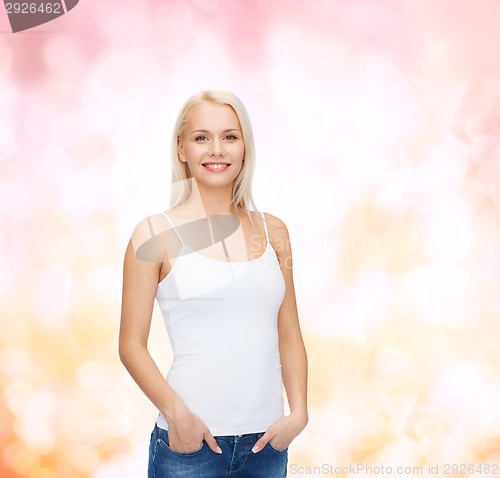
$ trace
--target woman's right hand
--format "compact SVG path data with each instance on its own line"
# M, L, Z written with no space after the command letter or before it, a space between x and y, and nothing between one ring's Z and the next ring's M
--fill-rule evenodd
M189 409L181 400L177 400L172 410L171 419L167 418L169 445L172 450L187 453L199 449L204 439L212 451L219 454L222 452L215 439L208 428L200 418L189 410Z

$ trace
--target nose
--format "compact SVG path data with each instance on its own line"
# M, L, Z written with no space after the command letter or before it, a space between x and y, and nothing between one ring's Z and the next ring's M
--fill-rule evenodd
M215 140L211 142L210 149L210 153L209 151L210 156L216 157L220 157L224 155L223 147L222 142L218 141L219 140Z

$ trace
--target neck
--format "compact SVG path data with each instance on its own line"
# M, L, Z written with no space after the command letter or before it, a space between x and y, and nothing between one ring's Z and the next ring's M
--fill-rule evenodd
M238 214L238 210L232 203L232 185L230 185L226 188L207 188L193 180L191 193L184 205L197 216L200 217L205 217L215 215L227 215L234 216Z

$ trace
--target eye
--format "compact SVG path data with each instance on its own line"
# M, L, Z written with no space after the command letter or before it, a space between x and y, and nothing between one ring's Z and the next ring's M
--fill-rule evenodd
M237 136L233 135L228 135L224 138L231 141L234 140L238 139Z
M205 136L197 136L195 139L195 141L202 141L207 140L207 137Z

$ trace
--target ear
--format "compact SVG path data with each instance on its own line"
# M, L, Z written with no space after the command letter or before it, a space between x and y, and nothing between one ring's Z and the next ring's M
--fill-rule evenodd
M177 147L178 157L180 161L185 163L186 162L184 150L184 146L180 137L178 137L177 142Z

